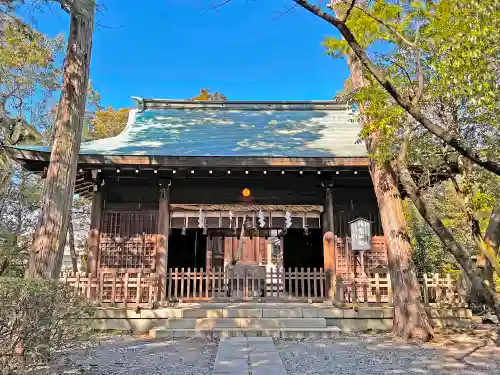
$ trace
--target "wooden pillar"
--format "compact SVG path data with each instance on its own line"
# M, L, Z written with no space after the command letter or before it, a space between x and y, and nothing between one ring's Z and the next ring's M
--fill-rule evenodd
M334 220L333 194L333 184L328 184L330 185L325 185L325 196L323 214L323 223L322 227L323 229L323 233L330 232L335 235Z
M101 226L101 221L103 206L103 197L104 195L102 189L97 190L99 191L94 191L92 196L91 219L89 234L88 239L88 250L87 267L87 271L91 276L96 277L98 272L99 242L100 238Z
M160 292L159 295L160 301L166 301L166 287L165 283L168 266L168 243L170 227L170 221L169 198L170 188L169 190L170 182L166 186L165 185L160 189L160 193L158 213L158 242L156 264L156 271L159 278L159 288Z
M332 232L326 232L323 236L324 265L324 268L326 275L325 295L330 299L335 299L335 291L336 269L335 248L334 243L335 237Z
M336 279L336 264L337 264L335 248L334 214L333 207L333 193L332 184L330 184L325 186L325 198L323 214L323 241L324 263L324 268L326 275L326 296L331 299L335 299Z

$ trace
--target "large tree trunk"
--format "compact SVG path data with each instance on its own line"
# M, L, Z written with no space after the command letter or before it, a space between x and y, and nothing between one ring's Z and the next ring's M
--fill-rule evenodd
M68 224L68 243L70 254L72 265L72 271L75 273L79 272L78 271L78 262L75 245L74 229L73 224L71 212L70 210L70 216Z
M416 269L412 259L412 250L403 209L403 200L400 194L396 178L391 166L387 164L381 164L372 159L370 163L370 171L378 203L382 225L387 241L387 248L389 267L393 292L394 315L393 324L393 335L399 337L407 339L417 339L426 341L432 338L433 332L431 327L421 299L420 288L416 274ZM362 65L351 51L346 57L351 74L351 82L353 90L365 87L369 84L364 77ZM378 140L378 135L375 131L366 141L368 152L371 154L375 152ZM362 121L370 121L363 117L363 105L360 104Z
M455 239L452 234L431 208L427 206L423 199L421 198L420 193L409 171L405 165L398 164L398 175L403 186L406 192L426 222L430 225L433 230L460 265L464 272L470 280L472 290L481 291L487 305L491 308L500 319L500 299L494 290L494 286L488 283L484 278L481 269L476 266L467 250L462 247Z
M491 256L498 257L498 253L500 244L500 200L493 209L491 214L490 219L484 238L484 246L486 247L485 251L489 251ZM486 279L494 286L494 280L493 275L494 267L492 263L488 258L486 254L485 255L483 251L478 258L478 264L484 268L484 275Z
M35 233L27 273L27 277L55 278L59 276L68 226L69 212L71 208L74 191L74 183L75 179L82 132L90 63L95 5L94 1L77 2L71 12L70 29L68 39L68 44L63 73L63 84L56 119L54 141L43 192L40 218Z

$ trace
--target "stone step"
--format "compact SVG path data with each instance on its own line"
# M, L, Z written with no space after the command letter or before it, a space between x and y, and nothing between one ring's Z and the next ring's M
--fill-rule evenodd
M187 307L161 308L152 310L143 310L140 315L141 318L156 319L183 318L340 318L345 317L352 318L355 311L348 309L343 309L331 306L321 307L313 307L307 304L299 307L298 305L274 307L274 303L267 306L259 305L255 304L247 306L243 304L233 304L235 305L222 307L217 306L209 307L197 307L199 308ZM363 309L364 317L374 317L379 318L392 317L392 309Z
M173 318L167 320L165 328L174 329L203 329L226 328L274 329L283 328L323 328L327 326L325 318L197 318Z
M271 328L267 329L245 328L226 328L204 329L181 329L159 328L150 330L149 335L153 338L213 338L236 337L268 337L290 339L315 338L330 338L337 337L343 332L340 328L333 326L320 328Z

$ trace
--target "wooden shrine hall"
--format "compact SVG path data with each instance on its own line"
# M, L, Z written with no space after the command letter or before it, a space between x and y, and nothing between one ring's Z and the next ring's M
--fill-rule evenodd
M138 108L130 111L127 127L117 136L81 144L75 193L92 199L91 225L88 240L88 274L92 277L103 280L111 275L116 278L139 274L154 281L161 299L205 299L272 296L328 298L335 276L352 277L369 274L387 264L386 247L380 223L377 203L369 173L365 145L357 141L360 129L355 112L345 103L336 101L284 102L179 101L175 100L137 99ZM5 148L9 155L29 170L42 173L49 163L50 149L39 146ZM130 290L126 286L121 293L126 297Z

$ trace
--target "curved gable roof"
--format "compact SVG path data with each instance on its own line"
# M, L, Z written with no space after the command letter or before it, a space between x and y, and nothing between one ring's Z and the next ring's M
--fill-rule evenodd
M360 128L355 115L345 103L330 102L198 102L163 100L140 100L140 109L130 111L128 124L120 134L114 137L81 143L80 155L131 156L198 156L202 157L219 156L232 157L362 157L367 155L364 143L357 142ZM25 146L19 149L50 152L47 147Z

